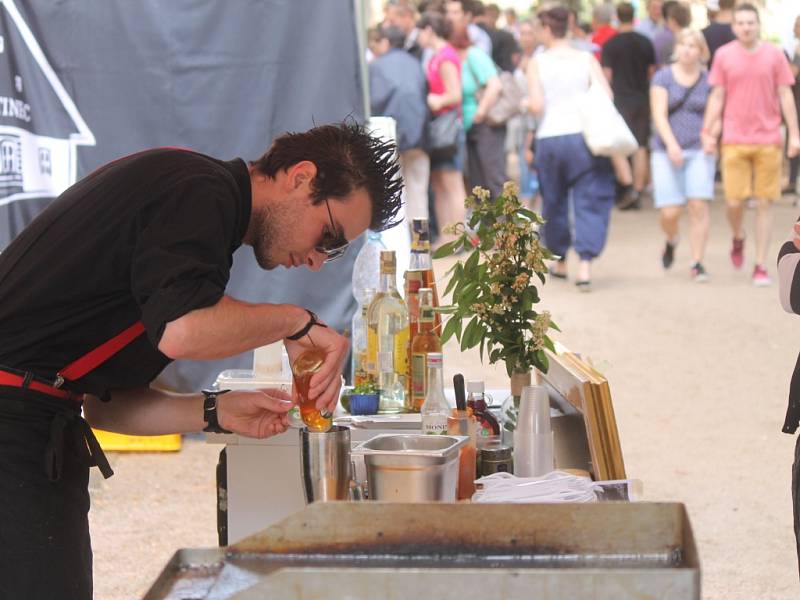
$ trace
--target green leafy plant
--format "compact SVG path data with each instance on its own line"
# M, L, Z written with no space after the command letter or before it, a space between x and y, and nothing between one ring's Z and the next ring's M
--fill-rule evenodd
M543 285L547 271L544 261L556 257L542 245L538 228L544 221L539 214L524 207L519 199L517 185L507 181L500 196L492 200L488 190L476 187L464 203L472 212L468 225L458 224L445 230L456 235L456 239L437 249L433 258L446 257L463 250L469 254L465 261L459 260L447 273L449 279L444 295L452 291L452 304L438 309L442 313L451 315L443 329L441 338L443 343L453 336L459 341L462 351L479 346L481 359L487 354L490 364L505 361L508 374L529 372L533 366L545 373L549 367L544 348L554 351L553 341L546 335L549 329L559 330L546 311L537 312L534 307L540 300L536 279Z
M354 387L350 392L349 390L349 395L365 395L378 394L378 390L377 386L372 382L369 381L360 383Z

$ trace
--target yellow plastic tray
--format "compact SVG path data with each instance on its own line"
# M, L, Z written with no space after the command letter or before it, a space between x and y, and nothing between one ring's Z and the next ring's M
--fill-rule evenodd
M154 436L137 436L121 434L97 429L93 429L96 437L101 447L105 451L128 452L173 452L181 450L181 434L174 434Z

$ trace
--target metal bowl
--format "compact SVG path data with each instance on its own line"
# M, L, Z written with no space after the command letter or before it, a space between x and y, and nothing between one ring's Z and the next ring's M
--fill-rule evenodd
M353 454L363 455L366 467L370 499L395 502L425 502L436 501L451 502L455 501L459 463L458 459L460 449L470 438L462 436L440 436L417 434L381 434L359 445L353 450Z

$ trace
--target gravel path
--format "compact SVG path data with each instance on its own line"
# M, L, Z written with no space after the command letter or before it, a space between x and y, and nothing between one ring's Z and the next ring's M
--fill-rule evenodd
M643 480L647 500L682 501L688 508L703 565L703 598L723 600L781 599L798 597L798 579L791 520L790 471L794 439L780 432L789 380L800 345L800 322L780 309L776 286L759 290L750 284L753 244L746 249L746 269L735 273L728 259L729 233L720 202L714 204L707 267L713 280L705 285L689 281L688 239L679 246L674 268L666 274L659 265L662 240L654 210L613 214L609 247L594 269L594 292L580 295L570 282L551 281L543 288L544 304L564 332L557 339L588 358L609 378L628 475ZM106 483L93 478L91 521L95 554L95 597L101 600L140 598L177 548L215 546L214 469L219 448L188 438L179 454L113 456L116 475ZM481 366L476 354L460 355L451 343L445 352L446 377L459 370L471 377L482 371L489 386L505 385L504 369ZM779 241L787 238L798 211L784 202L776 207L772 256L776 255ZM436 264L440 275L449 265ZM753 214L747 217L751 232Z

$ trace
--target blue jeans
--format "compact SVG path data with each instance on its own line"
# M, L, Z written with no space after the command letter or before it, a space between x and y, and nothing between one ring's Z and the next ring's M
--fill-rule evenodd
M593 156L586 147L581 133L537 139L535 155L543 206L543 216L546 221L543 230L545 243L550 250L560 256L564 256L572 245L582 260L590 260L599 256L606 242L610 213L614 203L615 187L613 170L608 158ZM570 223L570 203L572 207L574 223L574 237Z

